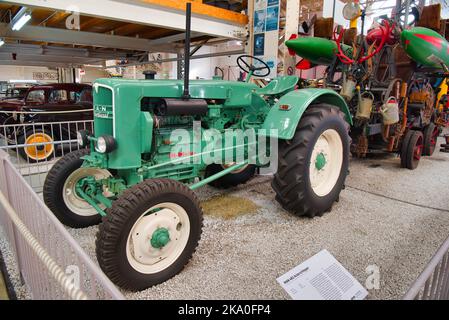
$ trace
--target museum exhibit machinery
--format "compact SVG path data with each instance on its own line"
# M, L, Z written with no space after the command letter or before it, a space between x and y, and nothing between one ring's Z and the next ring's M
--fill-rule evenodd
M392 11L391 17L386 17L365 33L365 18L366 12L357 1L350 1L344 6L343 15L350 23L350 28L346 30L338 25L334 30L323 31L329 37L298 37L294 34L286 44L292 53L302 57L296 68L306 69L319 65L328 65L324 79L302 81L302 87L314 87L331 88L337 91L347 102L354 120L350 133L352 139L351 152L355 157L365 157L370 154L383 153L395 153L400 155L402 167L413 169L417 167L421 156L431 156L436 148L437 139L448 120L447 81L449 58L448 52L449 44L441 33L440 4L424 7L420 1L398 1L397 5ZM322 25L316 25L315 33L323 34ZM356 29L360 19L361 30Z

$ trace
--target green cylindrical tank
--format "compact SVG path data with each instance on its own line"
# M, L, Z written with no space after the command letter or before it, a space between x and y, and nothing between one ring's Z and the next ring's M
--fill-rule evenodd
M336 42L328 39L316 37L302 37L286 41L286 46L290 49L294 51L297 55L317 65L330 65L332 62L338 50ZM347 46L342 44L343 49L345 52L351 48Z
M449 44L444 37L435 31L422 27L415 27L408 30L404 30L401 34L401 44L408 55L417 62L423 65L433 67L442 67L442 65L449 66Z

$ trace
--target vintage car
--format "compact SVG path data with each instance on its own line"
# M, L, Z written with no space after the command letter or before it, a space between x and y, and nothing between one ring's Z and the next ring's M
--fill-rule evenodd
M1 101L13 99L23 100L25 97L27 93L30 88L30 86L24 86L22 87L13 87L9 88L4 92L2 92L1 97Z
M76 139L76 131L81 127L87 126L85 122L93 119L92 102L92 86L85 84L51 84L35 86L29 89L23 99L6 99L0 102L0 123L3 127L0 131L0 135L4 136L10 145L18 145L18 153L25 159L31 162L45 161L55 155L55 145L62 146L58 142Z

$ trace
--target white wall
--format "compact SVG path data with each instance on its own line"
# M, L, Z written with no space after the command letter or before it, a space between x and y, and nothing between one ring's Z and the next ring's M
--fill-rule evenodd
M93 83L96 79L101 78L108 78L109 76L107 72L102 69L90 67L83 68L84 71L85 69L85 75L79 76L79 79L81 83Z
M345 27L349 27L349 21L345 19L344 18L342 13L345 5L346 4L341 1L337 0L336 3L335 8L334 23L341 25ZM333 8L334 0L324 0L323 7L323 17L326 18L332 17L334 13Z
M214 75L215 67L217 66L223 69L224 73L224 80L237 80L239 76L240 70L237 66L236 62L238 55L234 55L232 56L224 56L209 58L201 59L197 59L191 60L191 65L190 78L195 79L198 77L204 79L211 79ZM198 51L195 55L208 54L213 53L230 51L237 50L241 48L239 45L238 45L231 42L227 43L221 44L214 46L205 46Z
M0 81L21 80L33 80L33 72L48 72L57 73L57 69L51 69L44 67L15 66L8 66L0 65ZM86 71L86 75L77 77L77 80L86 83L92 83L98 78L108 77L107 73L101 69L89 67L83 69ZM39 81L46 83L58 82L57 80L53 81L49 80Z
M0 81L21 80L33 80L33 72L58 72L54 69L50 69L45 67L39 67L17 66L12 66L0 65ZM58 82L56 81L44 81L47 82Z

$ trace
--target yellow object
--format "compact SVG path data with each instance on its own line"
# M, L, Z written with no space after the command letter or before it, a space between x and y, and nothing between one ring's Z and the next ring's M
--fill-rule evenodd
M204 214L219 218L228 219L236 218L240 216L257 212L259 208L255 203L248 199L234 196L224 195L219 195L205 201L201 203Z
M53 144L37 145L32 144L46 143L50 143L53 141L51 137L44 133L36 133L27 137L25 144L30 146L25 147L25 152L27 156L31 159L36 160L44 160L50 156L54 152L54 148Z
M356 18L351 20L350 21L350 28L357 28L358 22L359 17Z
M401 88L400 97L403 98L407 97L408 86L406 82L403 82L401 86Z
M247 25L249 20L248 16L239 13L224 9L202 3L202 1L196 0L140 0L141 2L177 10L185 11L187 1L192 3L192 14L202 15L215 18L217 19L224 20L241 25Z
M428 99L429 95L428 91L420 90L419 91L415 91L410 94L409 97L410 101L413 102L424 102Z
M0 270L0 301L3 300L9 300L8 294L6 289L6 285L2 274Z
M440 113L441 112L442 112L444 107L440 102L442 97L447 94L448 94L449 87L447 83L447 80L444 80L439 87L439 92L437 96L436 103L436 107Z

